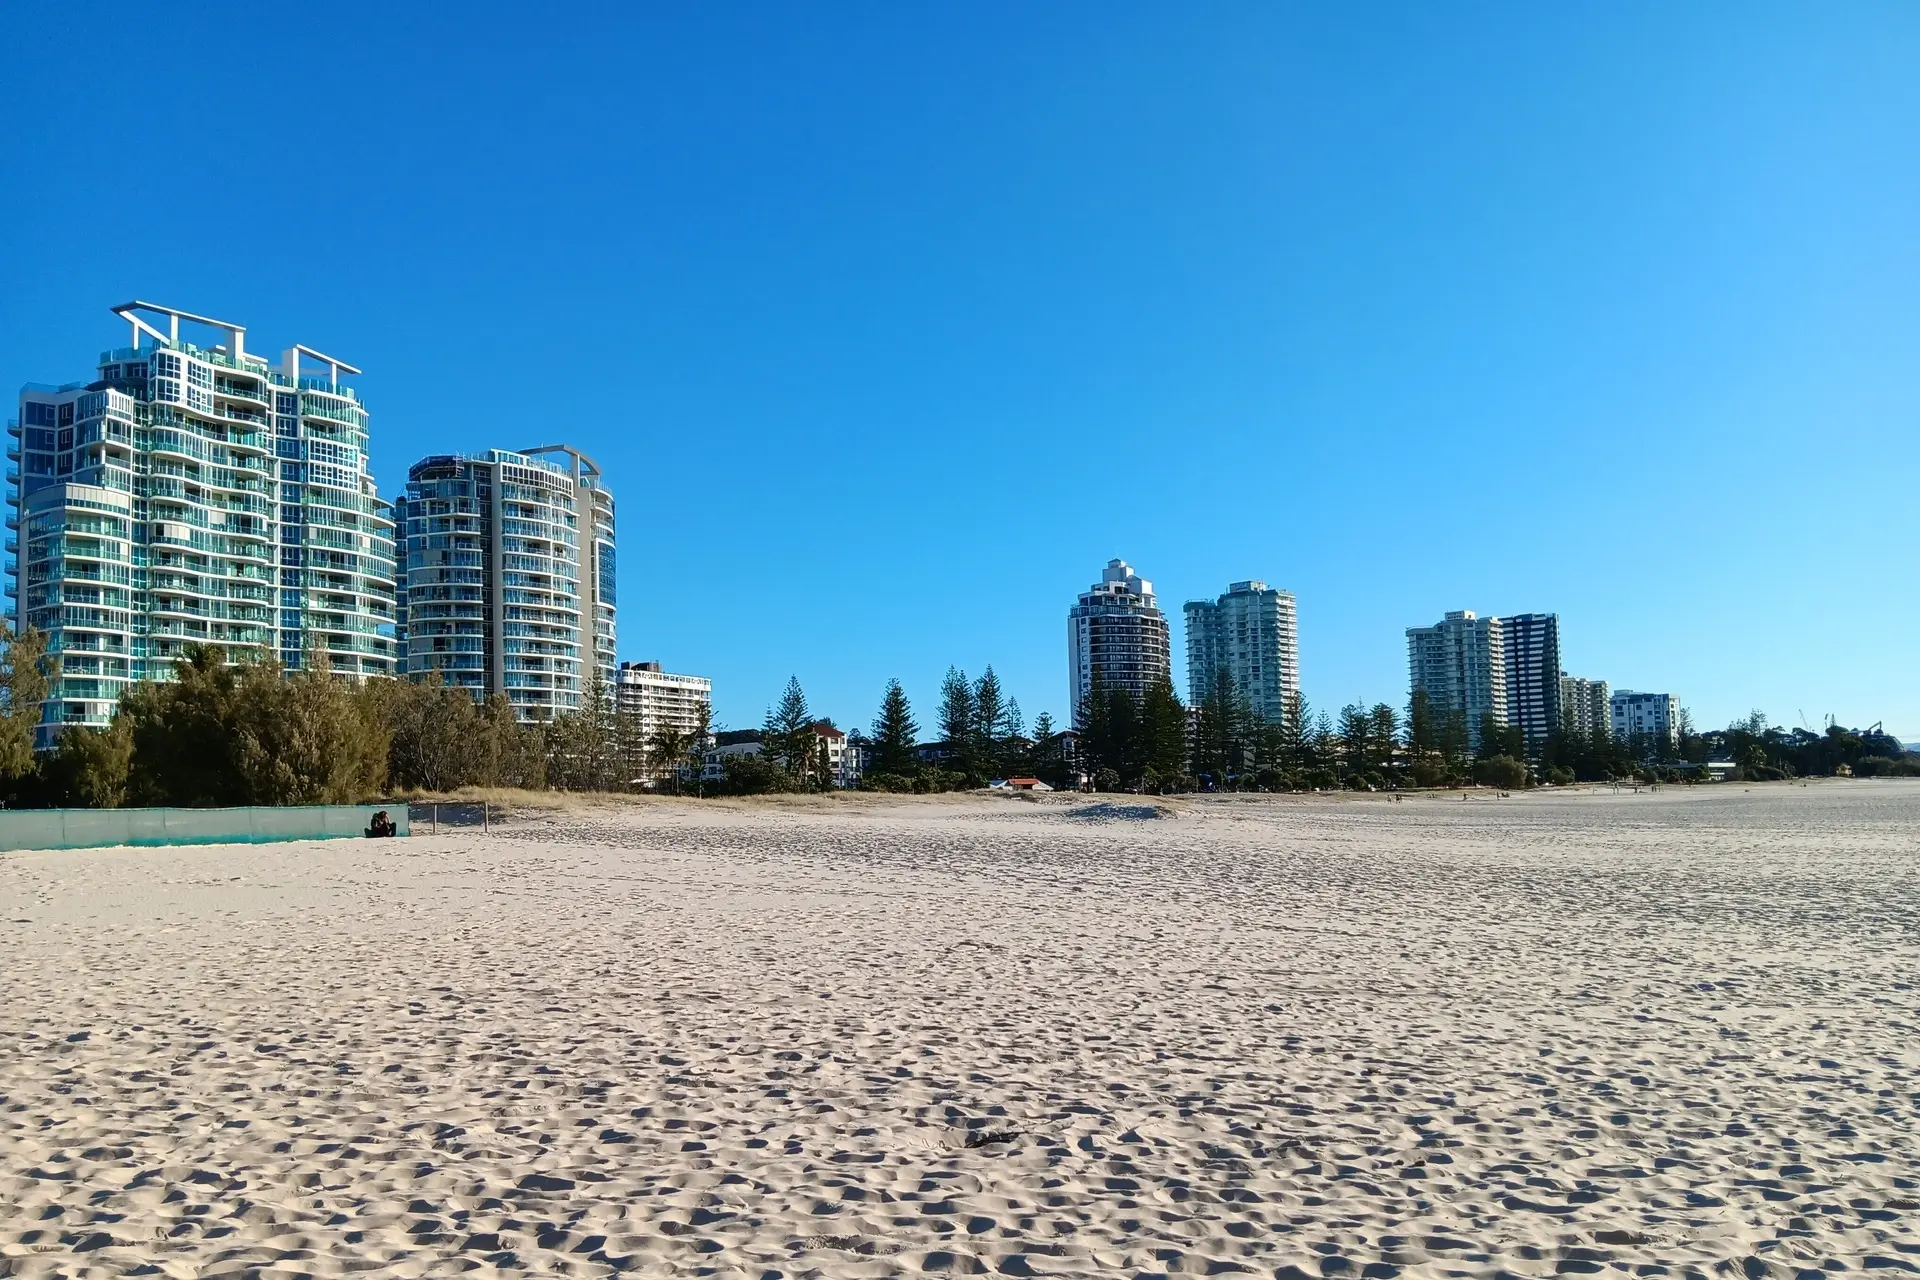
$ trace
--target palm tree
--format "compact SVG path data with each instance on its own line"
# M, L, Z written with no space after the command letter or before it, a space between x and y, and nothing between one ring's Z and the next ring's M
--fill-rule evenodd
M679 784L681 769L686 762L694 743L692 735L669 726L661 726L654 734L648 747L649 771L657 781L662 772L671 772L675 795L679 794Z

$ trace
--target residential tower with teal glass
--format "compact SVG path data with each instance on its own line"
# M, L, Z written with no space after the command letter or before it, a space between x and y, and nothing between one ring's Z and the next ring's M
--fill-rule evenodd
M42 746L65 724L105 725L127 686L143 679L166 679L189 643L210 645L231 662L273 654L293 669L322 662L343 677L390 675L396 664L393 522L368 470L368 412L343 378L360 370L304 345L287 348L277 366L247 350L245 326L137 300L112 309L130 328L130 345L101 352L92 380L24 387L9 433L8 592L14 625L46 631L61 672L42 714Z

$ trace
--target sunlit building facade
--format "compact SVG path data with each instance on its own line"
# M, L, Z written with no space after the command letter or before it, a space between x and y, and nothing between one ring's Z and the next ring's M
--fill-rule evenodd
M1438 624L1406 630L1411 692L1424 696L1436 728L1455 716L1463 720L1470 748L1479 750L1483 727L1501 727L1507 723L1508 706L1502 620L1496 617L1478 617L1472 610L1449 611Z
M1125 688L1138 700L1158 681L1171 676L1169 628L1164 614L1158 606L1151 582L1140 577L1126 561L1109 560L1101 581L1080 594L1070 612L1068 629L1070 697L1074 725L1085 723L1086 699L1096 678L1105 689Z
M422 679L431 673L482 698L503 693L522 720L546 720L579 708L589 685L589 668L606 655L602 679L609 700L615 688L613 610L610 585L604 594L593 578L601 566L612 572L613 504L590 461L568 449L570 466L532 452L494 450L478 456L433 455L413 465L398 509L405 673ZM586 461L590 477L577 470Z
M43 710L42 746L65 724L105 725L129 684L167 678L186 645L204 642L235 661L272 654L294 669L321 661L345 678L392 674L397 658L392 517L370 477L367 410L343 377L360 370L303 345L285 350L278 367L247 350L245 326L140 301L112 309L131 329L131 345L100 353L95 379L56 386L30 384L20 394L18 418L9 422L8 592L15 626L45 630L61 673ZM194 335L225 338L197 346Z
M1256 580L1231 583L1227 593L1212 601L1189 601L1185 606L1189 704L1198 707L1208 699L1221 672L1227 673L1236 697L1259 719L1270 724L1281 724L1289 700L1299 693L1297 614L1294 595Z

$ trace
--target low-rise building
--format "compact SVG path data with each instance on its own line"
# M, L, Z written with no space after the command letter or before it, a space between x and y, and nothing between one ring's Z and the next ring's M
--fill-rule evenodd
M725 781L726 776L726 760L735 757L759 757L764 750L759 742L734 742L710 747L702 755L702 780L709 782Z
M820 721L811 726L815 735L825 746L827 773L834 787L843 789L857 786L861 775L861 755L857 743L851 744L847 734L826 721Z
M1636 738L1663 739L1671 744L1677 744L1679 735L1680 705L1677 695L1662 693L1646 693L1623 690L1610 695L1611 734L1617 740L1631 740Z

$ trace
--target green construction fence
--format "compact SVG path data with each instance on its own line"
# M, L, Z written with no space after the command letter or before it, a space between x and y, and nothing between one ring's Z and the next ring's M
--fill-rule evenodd
M406 803L386 805L261 806L205 809L167 808L0 810L0 850L52 850L115 846L148 846L219 843L251 843L363 836L375 813L385 810L400 836L409 835L409 815Z

